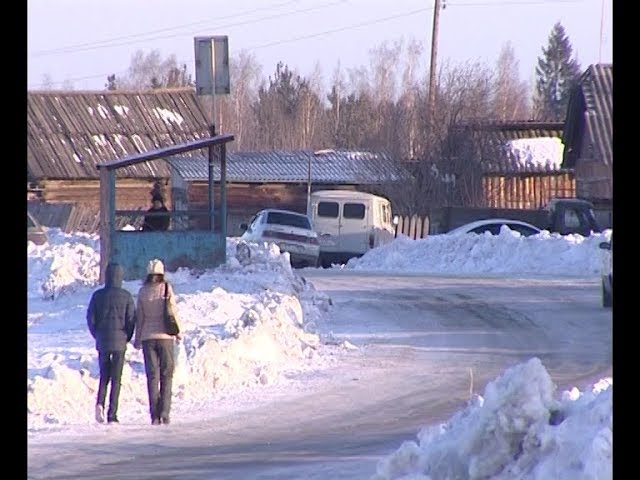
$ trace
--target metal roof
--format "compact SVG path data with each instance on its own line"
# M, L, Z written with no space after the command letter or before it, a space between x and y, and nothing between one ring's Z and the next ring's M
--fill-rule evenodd
M108 170L114 170L152 160L173 156L195 150L206 148L211 146L225 144L233 140L235 136L226 134L227 135L219 135L181 144L152 150L142 153L129 156L122 159L109 162L97 165L98 168L105 168Z
M460 125L454 128L463 141L478 141L478 146L490 147L482 153L481 166L483 173L490 174L511 174L550 173L562 170L558 167L562 159L558 157L558 162L541 163L531 162L524 162L511 150L506 148L511 141L523 139L555 138L562 139L564 122L551 122L523 121L521 122L492 122Z
M154 149L191 141L209 136L207 118L199 103L193 88L135 92L104 91L100 92L28 91L27 112L28 139L27 146L27 173L30 180L44 179L98 179L97 165ZM163 162L146 162L123 169L122 176L147 178L169 176L168 166Z
M563 163L566 167L573 168L578 158L585 156L585 152L581 152L582 144L582 135L586 135L590 145L595 151L594 157L601 160L605 165L613 165L612 139L613 131L613 117L612 113L613 101L613 64L593 64L582 75L578 85L573 91L570 97L563 139L565 146Z
M409 178L408 172L386 154L360 151L332 150L313 151L309 150L285 151L227 152L227 181L238 183L306 183L308 178L308 169L311 164L311 179L314 184L348 184L371 185L399 181ZM208 177L208 163L206 157L194 158L173 157L169 161L181 177L188 181L206 181ZM214 180L220 180L219 165L214 165Z

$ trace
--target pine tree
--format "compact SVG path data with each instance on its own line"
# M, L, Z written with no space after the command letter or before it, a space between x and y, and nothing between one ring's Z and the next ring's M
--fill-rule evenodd
M572 59L572 46L563 26L558 22L554 26L549 37L549 42L547 48L542 48L543 56L538 57L538 64L536 68L536 94L534 100L535 113L538 120L549 121L564 121L570 93L572 88L578 80L581 72L580 67L576 59Z

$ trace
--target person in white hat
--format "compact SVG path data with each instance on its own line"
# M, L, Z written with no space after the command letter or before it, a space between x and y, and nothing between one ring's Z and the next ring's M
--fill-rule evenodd
M153 425L170 424L170 415L172 391L172 382L174 370L174 343L176 339L180 341L180 335L171 335L166 332L164 320L165 296L169 304L169 308L176 313L175 302L175 297L172 286L165 280L165 269L161 260L153 259L148 263L146 280L138 292L136 314L136 323L134 345L136 349L142 348L146 373L151 420Z

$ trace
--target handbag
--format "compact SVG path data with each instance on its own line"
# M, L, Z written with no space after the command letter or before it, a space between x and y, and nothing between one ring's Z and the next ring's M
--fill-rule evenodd
M173 336L178 335L180 331L175 314L170 307L168 296L168 284L169 283L165 282L164 289L164 322L166 333Z

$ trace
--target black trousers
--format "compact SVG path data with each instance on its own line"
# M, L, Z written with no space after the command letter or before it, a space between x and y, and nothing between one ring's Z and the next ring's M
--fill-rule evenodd
M112 419L117 418L118 405L121 383L121 378L124 364L125 350L121 351L99 351L98 354L100 374L99 386L97 396L97 404L104 406L106 397L107 389L110 383L109 407L108 405L107 419Z
M147 381L149 404L151 419L168 419L170 414L172 391L172 382L174 370L174 339L152 339L143 341L142 345Z

